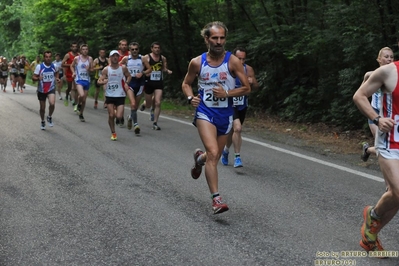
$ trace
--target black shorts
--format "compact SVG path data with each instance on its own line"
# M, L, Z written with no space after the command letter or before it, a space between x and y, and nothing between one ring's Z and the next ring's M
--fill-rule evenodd
M24 74L20 73L19 76L23 79L25 80L26 78L26 74Z
M37 96L39 101L46 101L46 100L48 96L48 95L53 94L55 94L55 90L52 90L47 93L37 92Z
M116 106L117 108L120 105L124 105L125 103L125 98L127 97L107 97L106 95L105 104L109 105L107 104L112 104Z
M10 76L11 78L14 77L16 78L20 76L19 75L18 73L10 73Z
M243 124L246 116L247 108L248 107L243 108L245 109L239 110L236 108L234 108L233 119L233 120L238 119L240 120L241 125Z
M8 74L7 76L2 76L4 75L0 74L0 79L7 79L8 78Z
M159 82L158 84L158 82L154 84L149 82L146 82L144 86L144 92L147 94L153 94L155 90L163 90L163 82Z
M59 72L59 79L62 79L64 75L62 71L62 73Z
M133 92L136 97L141 95L143 91L143 87L142 89L143 86L138 86L140 87L129 87Z

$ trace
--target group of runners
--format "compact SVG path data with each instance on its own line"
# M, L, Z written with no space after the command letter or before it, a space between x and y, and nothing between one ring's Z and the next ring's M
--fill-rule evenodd
M33 70L38 62L36 60L31 63L30 64L25 55L18 55L9 60L5 56L0 56L0 87L3 92L7 92L8 79L10 79L13 92L19 91L21 94L25 88L25 84L28 73Z
M65 54L62 60L59 54L55 54L55 61L51 51L44 51L42 63L38 62L33 69L32 81L37 82L37 95L40 105L41 130L46 130L46 120L49 127L53 127L53 115L55 107L56 90L58 90L60 100L64 100L65 107L72 101L73 110L79 115L80 121L85 122L84 112L91 81L90 77L93 72L95 80L94 108L98 109L99 90L104 89L104 107L108 112L108 122L111 133L111 140L117 140L116 125L124 126L124 108L126 96L129 100L131 113L126 116L128 129L134 129L135 134L140 134L137 116L138 109L143 110L150 107L150 119L153 123L153 130L162 130L158 124L161 108L164 75L173 73L167 66L167 58L161 54L161 45L157 42L151 43L151 52L145 55L140 55L140 45L136 42L129 43L124 39L118 43L118 50L111 50L108 55L105 49L100 49L98 57L93 59L89 54L89 48L87 44L72 43L69 52ZM224 50L227 33L227 27L221 22L212 22L203 28L202 33L209 51L197 57L190 62L187 74L182 84L182 88L189 104L196 108L194 123L206 150L196 149L194 153L194 165L191 170L191 176L196 180L201 174L203 165L205 165L205 174L212 197L212 207L215 214L221 213L228 210L227 204L223 203L218 191L218 180L217 167L219 160L224 165L229 165L228 158L230 145L234 144L234 167L244 167L240 157L241 139L241 128L244 121L248 104L247 94L253 89L257 89L258 85L253 69L245 63L246 49L238 46L232 53ZM191 85L198 78L198 95L194 95ZM67 83L64 99L61 92L63 80ZM47 100L49 104L47 118L45 114ZM139 106L143 93L145 97L143 103Z
M140 127L137 120L137 109L144 92L146 96L142 108L150 108L150 119L153 123L153 130L160 130L158 122L164 85L164 74L173 74L167 67L167 61L165 56L161 55L161 48L159 42L151 43L151 53L144 55L140 55L140 45L136 42L129 43L124 39L119 42L119 50L112 50L107 58L106 49L100 49L98 57L94 59L89 55L89 48L87 44L78 45L77 43L72 43L69 52L65 54L62 61L59 54L55 55L56 59L52 61L52 51L43 52L43 63L37 65L34 70L32 78L34 82L38 81L38 98L40 102L41 126L42 131L46 128L46 122L44 116L47 98L49 103L47 122L49 126L53 127L52 116L54 109L56 89L58 91L60 100L64 99L64 106L69 106L69 102L72 102L73 110L78 114L80 121L85 122L84 112L91 81L91 74L94 73L95 81L94 108L97 109L100 90L103 89L105 98L103 107L108 109L109 118L108 119L111 132L111 140L117 140L115 125L123 127L125 123L124 114L125 98L129 99L131 111L127 118L127 127L130 131L133 127L135 134L140 134ZM67 84L64 98L60 95L64 79Z
M182 89L191 105L196 108L194 122L205 150L198 148L194 150L194 162L191 172L192 178L198 179L205 167L205 176L212 199L212 207L215 214L222 213L229 209L228 205L222 201L219 191L217 166L220 158L223 164L228 164L228 141L232 127L239 128L238 126L233 126L236 120L238 125L239 118L237 104L241 96L246 96L256 84L250 75L251 69L240 61L240 55L234 56L224 48L228 31L226 26L222 22L216 21L207 24L202 30L201 34L209 50L190 61L187 73L182 85ZM388 48L382 48L377 59L380 65L378 69L365 75L364 81L352 98L359 109L375 126L370 127L375 137L375 148L364 144L362 159L367 161L369 154L375 153L378 157L379 162L386 184L386 190L375 206L367 205L363 210L363 223L360 229L361 237L360 246L367 251L377 251L381 253L381 258L385 258L383 246L378 235L382 228L387 225L399 210L399 106L399 61L393 61L393 51ZM198 95L195 95L191 85L198 78ZM242 162L240 160L233 163L239 167ZM373 98L370 104L369 97ZM235 132L233 129L233 142Z
M47 98L50 104L47 119L49 126L53 126L52 117L54 110L56 84L60 84L63 73L68 84L65 96L64 103L67 107L71 99L75 110L79 115L80 121L85 121L83 115L90 83L90 73L94 71L96 88L94 108L98 108L99 91L103 87L105 94L104 108L108 108L108 121L111 132L111 140L117 140L115 129L116 125L124 126L124 107L126 96L130 103L130 113L127 117L127 127L139 135L140 129L137 119L137 109L151 108L151 118L154 130L161 130L158 124L163 88L163 74L173 74L167 67L167 60L160 52L160 43L154 42L151 46L151 53L141 56L138 42L129 43L122 39L119 43L119 50L112 50L107 58L105 49L100 49L98 57L94 59L88 55L90 49L85 43L79 47L76 43L71 43L71 51L64 56L63 60L57 59L52 63L52 51L44 51L43 61L35 67L32 79L38 82L37 94L40 104L41 129L45 129L45 107ZM191 60L181 88L188 103L195 108L194 123L205 149L198 148L193 151L194 163L191 169L191 177L198 180L204 167L205 176L212 199L212 209L215 215L229 210L228 205L222 201L218 186L218 164L228 165L229 147L234 144L234 167L243 167L240 155L242 125L244 121L248 104L248 94L259 87L252 68L245 63L246 53L245 48L237 47L232 53L224 49L228 31L223 22L215 21L209 23L202 29L201 33L207 47L207 51ZM364 81L354 96L354 102L363 113L369 118L372 132L376 137L376 147L364 146L362 158L365 162L371 154L377 154L386 183L386 191L375 206L366 206L363 211L364 222L361 228L360 246L367 251L384 251L378 235L379 231L394 217L399 209L399 140L397 126L399 114L399 61L393 62L393 51L388 48L382 48L377 59L381 67L365 75ZM23 70L28 65L22 56L19 62L16 58L9 64L3 57L0 71L3 65L10 71L19 64ZM198 79L198 94L194 93L192 85ZM145 101L138 107L144 91ZM367 99L373 95L372 104Z

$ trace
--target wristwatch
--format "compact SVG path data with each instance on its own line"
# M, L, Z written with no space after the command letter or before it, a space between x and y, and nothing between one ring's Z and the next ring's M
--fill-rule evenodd
M376 118L372 120L373 124L377 125L377 127L379 123L379 119L382 117L380 116L376 117Z
M188 104L190 105L193 98L193 96L188 96L187 99Z

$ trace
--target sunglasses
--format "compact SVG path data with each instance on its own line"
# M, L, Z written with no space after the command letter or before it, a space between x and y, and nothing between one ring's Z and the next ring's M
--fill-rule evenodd
M129 50L133 51L138 51L140 49L136 48L133 48Z

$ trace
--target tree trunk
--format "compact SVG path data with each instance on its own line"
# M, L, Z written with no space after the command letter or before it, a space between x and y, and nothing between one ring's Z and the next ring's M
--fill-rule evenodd
M171 50L173 55L174 67L175 67L174 71L178 76L182 76L182 74L181 70L179 66L179 61L177 51L178 50L174 49L176 47L174 37L174 33L172 20L171 7L171 0L167 0L166 2L167 6L167 18L168 22L169 36L170 44L172 48Z

